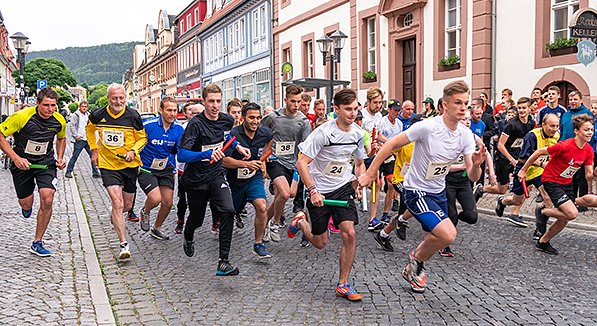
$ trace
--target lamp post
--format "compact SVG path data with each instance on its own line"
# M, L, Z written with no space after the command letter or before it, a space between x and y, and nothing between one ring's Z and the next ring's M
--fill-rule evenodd
M323 65L325 66L328 60L330 63L330 85L327 90L327 94L328 110L332 110L333 102L333 96L335 68L335 63L340 63L341 53L346 41L347 35L338 30L329 36L325 35L320 38L316 41L318 43L319 49L323 56Z
M163 98L166 94L166 90L168 86L169 85L165 82L163 82L159 84L159 86L161 90L161 96L162 94L161 98Z
M14 47L17 51L17 62L19 63L20 75L19 77L20 101L22 105L25 101L24 72L25 58L25 54L27 53L30 42L29 43L28 38L23 33L18 32L9 37L13 40Z

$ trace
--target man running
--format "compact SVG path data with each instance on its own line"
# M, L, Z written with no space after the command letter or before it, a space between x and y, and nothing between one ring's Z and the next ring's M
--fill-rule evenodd
M264 187L262 170L265 170L265 165L260 160L264 152L264 148L270 148L273 136L270 130L266 127L260 126L261 116L261 107L255 103L249 103L242 108L243 124L232 129L230 135L235 136L237 141L243 146L247 148L251 151L251 156L249 160L244 160L241 154L235 152L229 157L223 158L223 166L228 169L227 178L229 182L235 211L239 213L243 210L247 202L251 202L255 209L255 242L253 246L254 253L260 258L270 258L271 256L267 248L263 242L263 237L267 223L266 206L266 195Z
M30 248L30 252L42 257L51 256L51 251L45 248L42 239L51 219L53 202L57 184L56 173L56 168L64 169L66 165L63 158L66 145L66 123L62 115L56 111L57 106L58 94L50 88L44 88L37 94L37 106L30 107L17 111L6 119L0 126L0 149L9 156L12 162L10 169L23 218L31 218L35 187L37 184L40 200L40 207L37 213L37 221L34 240ZM14 135L14 148L9 144L5 138ZM54 151L54 140L56 136L56 159Z
M539 208L535 211L537 220L547 221L550 216L557 219L538 240L535 245L536 249L554 255L558 255L558 250L551 246L550 241L565 228L568 222L575 219L578 215L577 205L597 207L597 195L586 195L575 200L576 196L573 191L572 178L579 169L584 168L587 180L592 183L593 177L593 151L588 142L592 139L594 132L594 121L590 116L584 114L573 117L574 137L545 148L538 149L529 158L518 174L519 179L525 178L529 167L542 156L549 155L549 159L542 175L543 186L555 208Z
M142 164L139 154L148 141L139 113L135 110L126 107L126 96L124 87L120 84L112 84L107 88L108 106L93 111L89 117L89 122L86 128L86 134L92 154L93 165L99 166L104 187L106 188L112 204L111 220L120 242L120 248L119 259L126 259L132 256L126 239L126 228L123 217L123 213L131 209L136 191L136 186L138 169ZM95 136L97 131L99 139Z
M451 162L463 153L467 175L471 181L476 181L481 173L481 165L485 157L485 150L483 146L475 153L475 143L472 131L459 122L466 114L469 95L469 86L463 81L453 81L444 88L443 99L444 115L424 120L385 143L365 174L360 176L359 183L362 187L368 186L376 177L379 168L384 159L394 151L412 142L416 143L410 165L404 181L404 196L406 206L421 224L424 231L428 232L416 250L410 253L409 261L402 274L415 292L424 292L426 287L426 274L424 270L424 262L428 261L435 253L449 245L455 240L457 232L453 224L448 218L445 184L445 177L449 171Z
M172 207L174 188L174 178L176 162L175 154L184 130L181 124L176 121L178 110L176 99L167 95L160 102L159 116L148 120L143 123L148 141L146 145L140 154L144 170L139 171L138 178L139 185L147 197L143 207L140 212L140 219L139 223L142 230L146 232L150 230L150 214L152 209L160 205L155 222L151 229L150 235L159 240L169 240L168 236L162 232L161 227Z
M91 162L91 151L88 144L85 130L88 120L89 115L88 108L88 101L82 101L79 105L79 109L71 115L72 136L74 144L73 147L73 152L66 169L65 178L73 178L72 174L76 162L81 152L85 150L88 154ZM100 173L97 167L92 164L92 177L96 178L100 178Z
M222 149L228 134L234 123L234 118L230 115L220 111L222 103L222 90L215 84L211 84L203 88L202 95L205 102L205 110L190 121L182 136L177 157L179 161L187 164L181 182L187 193L190 215L184 227L184 237L183 250L188 257L192 257L195 251L194 242L194 231L203 225L208 200L210 204L211 212L220 223L219 228L219 260L217 265L216 276L239 275L239 270L229 262L229 254L232 238L234 210L232 198L221 161L224 156ZM246 158L250 157L250 152L235 141L231 147L239 152Z
M329 121L316 129L299 147L302 153L298 160L297 165L300 175L310 196L307 206L312 224L306 221L306 215L302 212L297 212L288 230L288 237L293 238L301 229L307 239L318 249L323 249L328 242L328 221L331 215L335 226L341 230L342 244L339 260L340 264L339 280L336 289L336 295L344 297L352 302L362 300L362 296L355 291L347 281L356 255L356 235L354 226L358 223L358 216L354 200L356 194L351 182L356 178L351 172L350 162L353 155L355 159L355 170L357 175L364 171L363 157L365 157L363 132L354 122L357 112L357 93L350 89L345 89L336 93L333 99L334 107L338 118ZM340 200L349 202L347 207L324 206L324 199Z
M296 160L298 155L298 145L306 139L311 130L309 121L299 109L302 100L303 88L294 84L286 87L285 94L285 107L275 111L262 119L262 125L269 128L273 134L273 141L272 150L277 159L266 164L267 172L274 188L274 200L269 206L267 210L268 218L270 221L266 227L266 233L269 233L269 237L273 241L280 241L280 236L279 231L281 220L284 214L284 208L285 204L290 197L290 186L295 167ZM267 234L265 240L269 240Z

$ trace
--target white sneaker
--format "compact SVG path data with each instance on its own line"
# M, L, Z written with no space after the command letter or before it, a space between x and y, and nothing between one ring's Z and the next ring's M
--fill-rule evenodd
M267 242L271 241L271 235L269 225L269 223L266 223L266 225L263 237L262 242Z
M273 219L270 223L269 227L270 229L270 234L271 240L275 242L279 242L281 238L279 232L279 225L275 224L274 225Z
M128 244L124 245L122 245L120 246L121 250L120 249L119 259L122 260L126 259L131 257L131 253L130 253Z

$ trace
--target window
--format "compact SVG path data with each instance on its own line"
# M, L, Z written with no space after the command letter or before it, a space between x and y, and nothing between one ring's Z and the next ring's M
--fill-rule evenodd
M460 42L461 22L460 17L461 7L460 0L447 0L446 3L445 31L445 56L460 56Z
M199 21L199 10L200 9L196 8L194 10L194 24L197 25Z
M252 11L252 17L251 21L252 27L252 43L253 41L252 53L253 55L264 52L269 48L267 36L267 22L266 9L265 5L264 5Z
M367 67L368 71L372 71L376 72L376 21L375 16L367 19L367 47L368 51L367 56Z
M228 103L233 97L234 99L234 79L230 79L224 80L222 83L223 97L223 103ZM223 108L226 105L222 105Z
M218 33L212 35L205 39L204 44L203 51L204 55L205 67L206 72L210 72L218 69L224 67L223 38L223 31L219 31Z
M192 19L191 21L192 16L189 14L188 16L187 14L186 20L186 24L188 29L192 28Z
M245 35L246 31L244 18L239 19L239 20L228 26L228 62L229 64L237 62L245 58Z
M314 41L310 40L303 43L303 63L304 67L303 72L304 76L302 77L314 77L314 73L313 52L313 42Z
M269 69L267 69L256 72L256 97L255 102L262 106L262 108L271 104L271 88L269 78Z
M183 34L185 32L184 29L184 22L182 19L180 22L180 34Z
M552 0L552 13L551 22L552 29L551 40L552 42L558 39L563 38L569 38L569 30L568 25L573 15L579 8L579 0Z
M250 101L253 101L254 96L253 95L253 79L252 74L246 74L241 77L241 89L240 98L242 99L246 99Z

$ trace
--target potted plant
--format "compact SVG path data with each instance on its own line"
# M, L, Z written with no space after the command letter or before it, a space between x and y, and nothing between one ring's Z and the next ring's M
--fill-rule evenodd
M438 70L441 71L446 71L458 69L460 68L460 57L456 55L450 55L446 57L441 59L438 64Z
M577 38L560 38L552 42L546 44L546 51L548 51L551 56L557 56L569 54L576 53L578 50L577 46L578 40Z
M376 82L377 80L377 76L375 72L370 70L362 74L363 80L363 82L366 83Z

